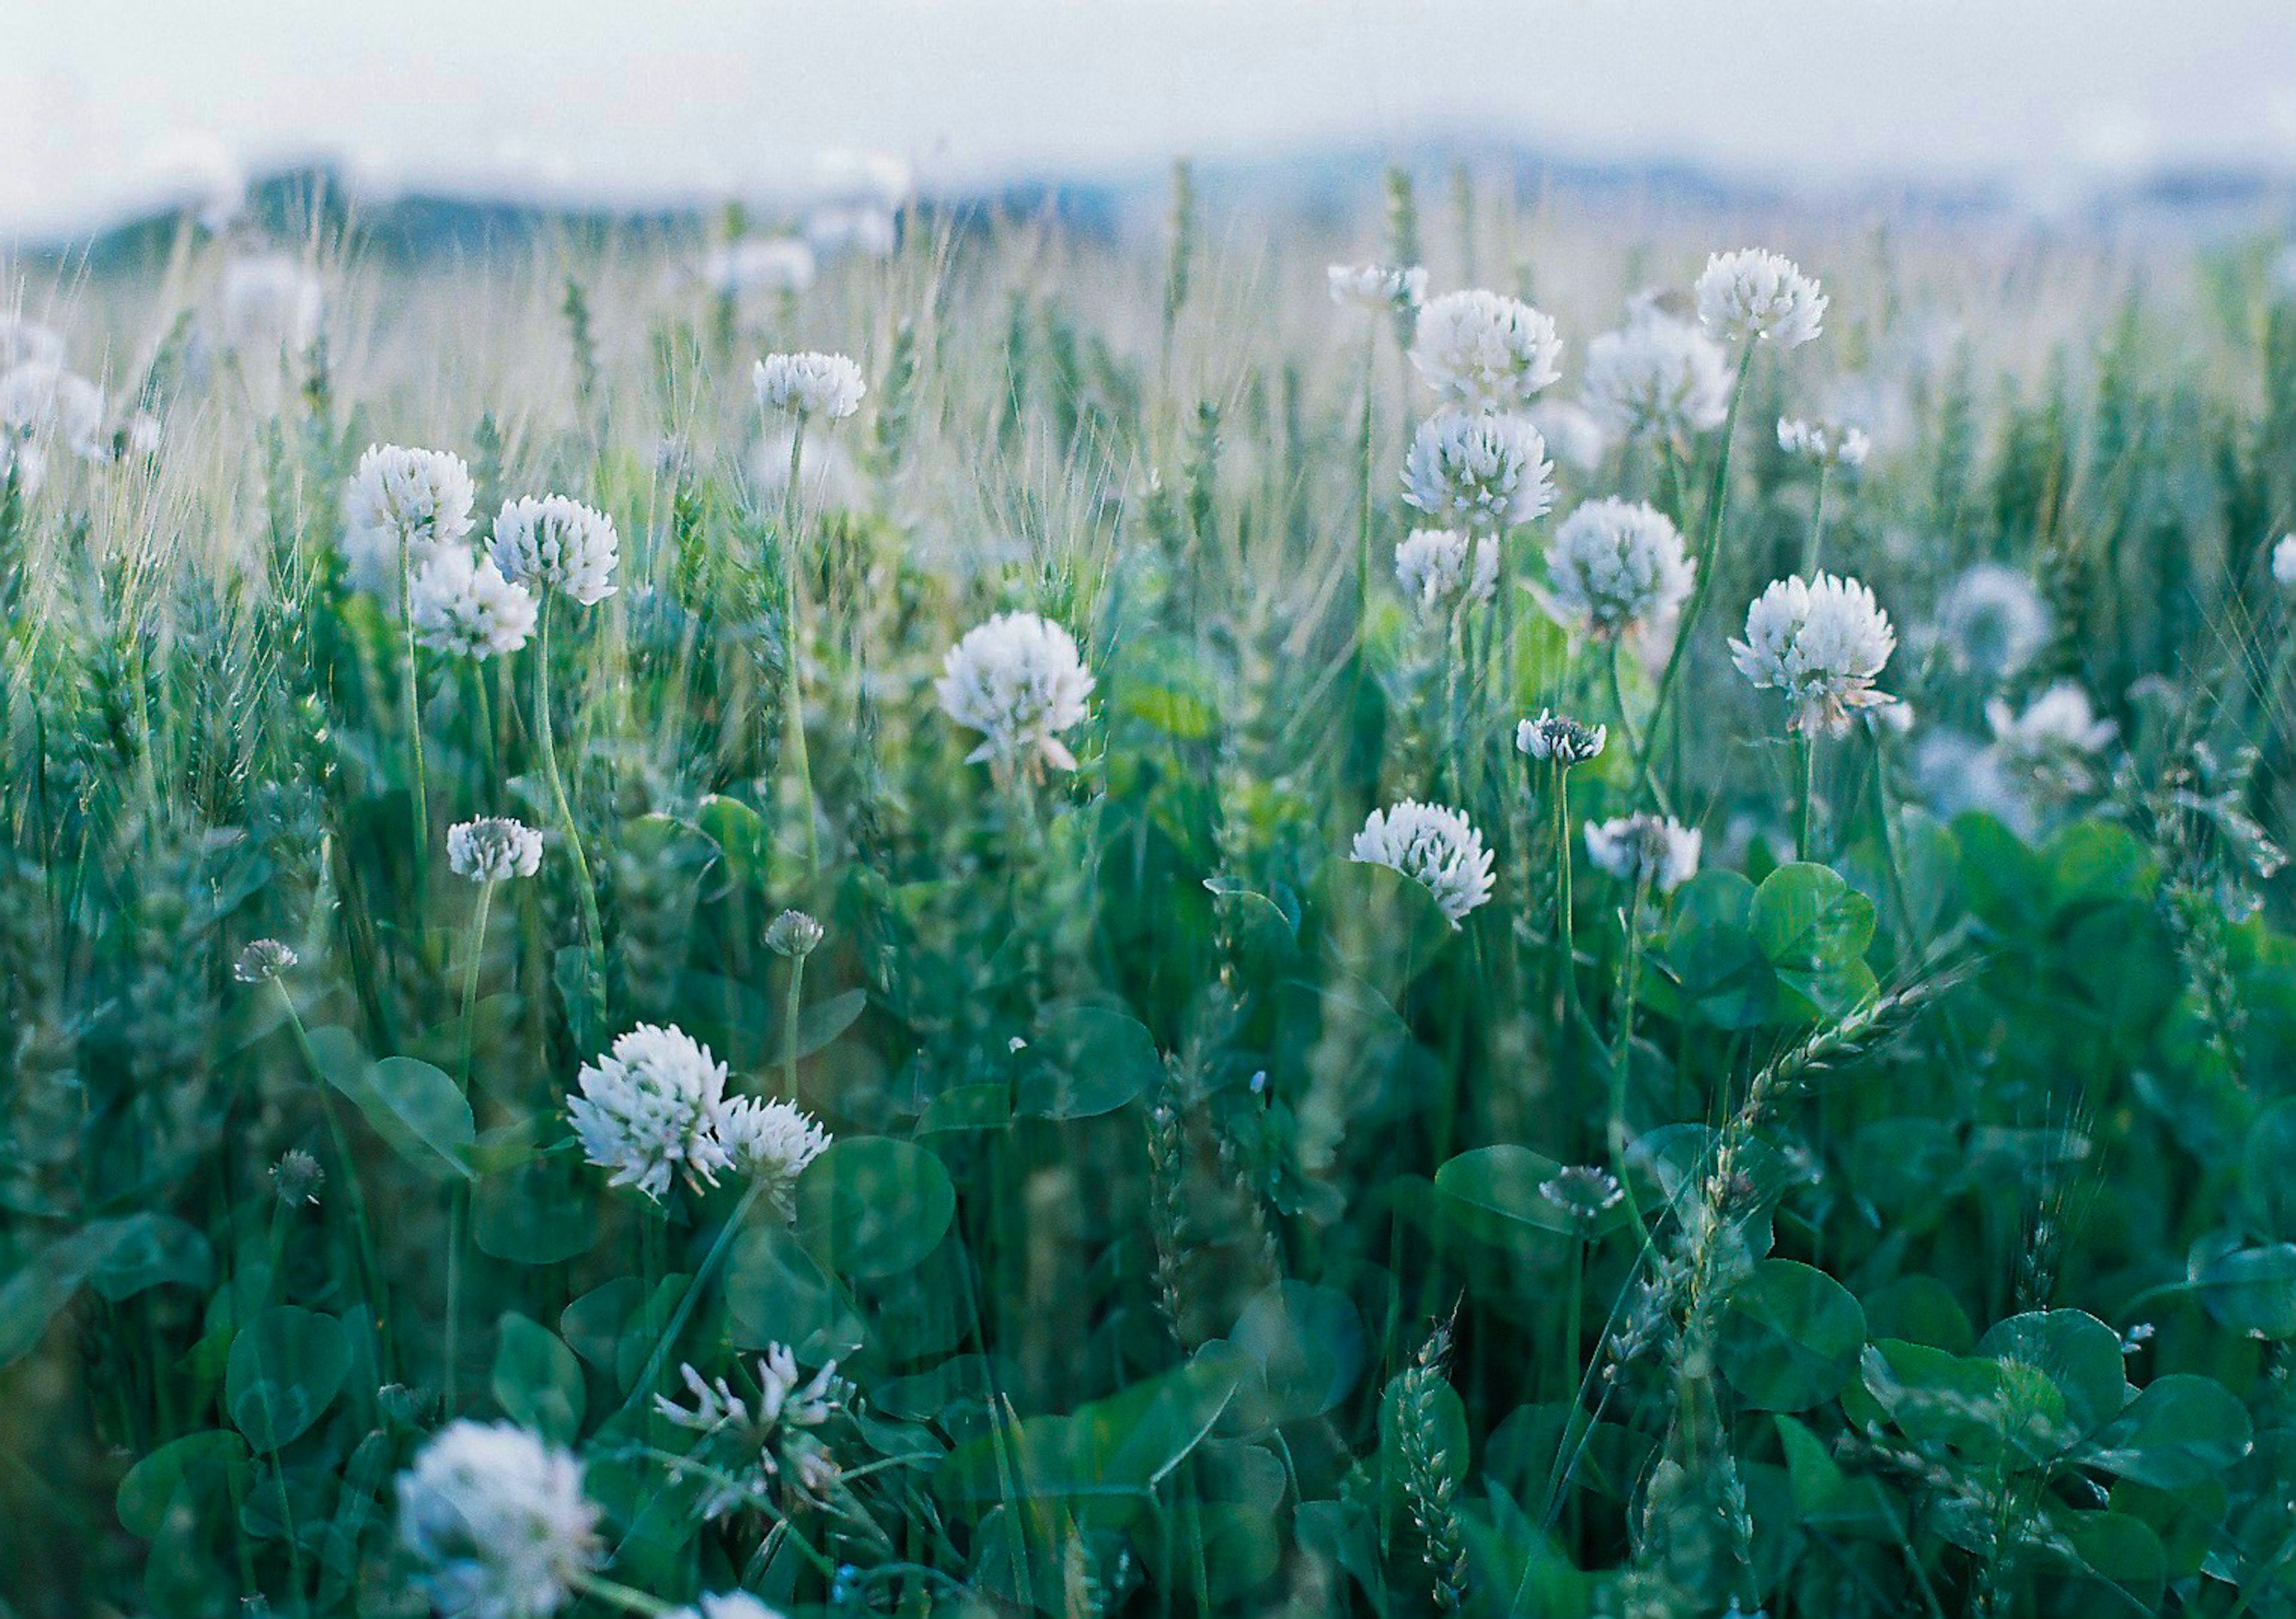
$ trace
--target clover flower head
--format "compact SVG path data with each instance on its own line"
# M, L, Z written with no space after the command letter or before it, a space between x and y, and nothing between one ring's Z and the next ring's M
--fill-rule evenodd
M303 353L316 342L324 315L325 298L320 281L298 258L285 254L264 253L236 258L226 266L221 284L222 327L225 345L234 350Z
M1373 810L1351 845L1351 861L1389 867L1426 887L1456 931L1465 916L1489 900L1494 887L1493 859L1480 834L1462 812L1446 806L1407 799L1390 807Z
M1419 311L1409 358L1445 406L1475 412L1519 411L1559 377L1562 341L1552 318L1522 302L1483 289L1450 292L1427 302Z
M1421 424L1410 450L1404 476L1406 503L1447 527L1479 531L1531 522L1549 511L1554 496L1553 469L1540 432L1523 417L1505 414L1474 415L1447 411Z
M1588 857L1598 869L1624 882L1637 883L1646 879L1659 893L1670 893L1697 872L1702 847L1702 833L1668 817L1640 814L1601 822L1587 822L1584 833Z
M66 345L62 336L51 328L21 314L0 309L0 372L25 364L37 363L61 365L66 357Z
M506 502L495 519L488 551L503 577L537 594L554 590L584 605L593 605L613 593L612 576L619 563L619 533L611 517L562 495L537 497L528 496Z
M1986 709L1997 765L2005 778L2021 781L2044 802L2063 802L2092 791L2098 783L2095 757L2112 743L2119 729L2114 722L2096 716L2086 691L2070 682L2054 683L2020 712L2000 698L1988 702Z
M418 573L442 550L454 548L472 532L475 488L466 462L449 452L392 445L368 446L344 490L342 547L356 587L395 593L403 573Z
M524 586L506 581L491 556L477 555L460 544L436 549L415 575L408 602L416 639L424 646L448 655L480 659L516 651L525 645L536 625L538 603Z
M456 824L450 829L446 841L452 872L475 883L488 883L535 875L539 867L544 841L541 832L511 817L484 817Z
M1418 307L1424 298L1428 277L1425 268L1374 263L1356 266L1332 265L1327 267L1327 286L1332 303L1374 314L1385 314Z
M1539 1184L1540 1195L1552 1205L1581 1224L1591 1223L1623 1199L1625 1189L1609 1171L1599 1166L1574 1165L1564 1167Z
M867 389L859 365L847 356L815 352L769 354L755 366L754 381L758 400L766 409L802 418L821 417L830 420L848 419L857 412Z
M1607 741L1607 726L1589 725L1544 708L1537 717L1520 721L1515 735L1518 749L1533 759L1548 762L1566 770L1600 756Z
M1477 542L1456 529L1418 528L1398 544L1395 559L1396 576L1402 589L1422 610L1431 614L1447 611L1468 602L1488 603L1495 594L1497 567L1496 545L1489 537Z
M1078 761L1060 736L1085 721L1095 680L1085 669L1076 642L1066 629L1032 613L1013 612L996 616L968 633L947 655L935 691L942 710L960 725L981 732L984 740L967 757L969 762L988 762L1000 780L1010 780L1016 769L1034 770L1039 759L1062 770L1076 770Z
M1788 697L1792 729L1841 734L1848 730L1852 712L1890 700L1872 685L1896 647L1896 633L1869 589L1858 582L1823 573L1807 583L1798 576L1775 582L1749 607L1744 638L1730 642L1735 665L1757 688L1777 689Z
M1792 349L1818 337L1829 302L1818 282L1804 274L1792 260L1774 252L1751 248L1711 256L1695 284L1694 296L1701 322L1714 337L1733 341L1774 340L1781 348Z
M814 249L801 238L788 236L747 236L713 249L706 257L700 270L701 280L713 291L725 298L736 298L753 293L800 295L813 285L817 272Z
M2274 581L2284 588L2296 588L2296 532L2281 536L2271 551L2270 569Z
M100 459L106 454L102 430L105 410L103 393L96 383L65 368L59 361L35 359L0 372L0 437L62 445L84 459Z
M301 1148L289 1149L266 1172L275 1198L286 1208L316 1206L324 1180L324 1169L316 1157Z
M1863 466L1870 455L1871 444L1867 434L1855 426L1824 421L1815 421L1800 418L1781 417L1777 425L1777 443L1782 453L1813 460L1824 465L1855 470Z
M1935 634L1948 662L1956 669L1996 683L2011 680L2028 667L2047 645L2052 630L2052 613L2028 575L1997 563L1983 562L1966 569L1948 588L1940 603Z
M668 1422L702 1436L693 1456L713 1462L699 1507L704 1517L713 1521L770 1499L773 1483L787 1471L806 1490L835 1479L834 1463L812 1433L849 1404L853 1387L836 1375L836 1361L831 1361L808 1380L788 1346L775 1343L754 1364L760 1393L753 1402L735 1392L727 1378L707 1379L689 1363L680 1369L691 1404L657 1394L654 1410Z
M825 936L823 925L808 912L790 908L778 914L766 930L764 941L769 949L785 957L800 958L809 954L822 943Z
M461 1420L433 1435L397 1482L399 1538L422 1569L419 1581L434 1608L450 1619L540 1619L565 1603L584 1574L601 1560L597 1508L583 1495L581 1462L513 1424Z
M1608 637L1670 615L1691 592L1695 570L1679 531L1669 518L1646 503L1607 497L1581 503L1559 527L1548 558L1549 599L1562 616L1597 637Z
M1652 307L1637 310L1621 329L1598 335L1588 343L1582 388L1587 408L1609 429L1628 437L1665 439L1684 437L1720 426L1726 414L1732 379L1724 350L1693 323Z
M609 1053L583 1067L578 1075L579 1095L569 1103L569 1115L589 1163L612 1171L609 1185L632 1185L659 1203L679 1174L690 1183L715 1184L717 1173L732 1164L732 1152L718 1137L726 1069L704 1046L674 1026L643 1025L616 1039Z
M266 937L252 941L239 954L233 969L234 980L245 985L258 985L271 982L299 963L299 959L296 952L281 941Z
M715 1125L718 1141L728 1156L734 1172L764 1189L766 1197L786 1216L791 1211L793 1184L806 1166L832 1143L832 1136L813 1118L791 1104L779 1100L738 1097L726 1101Z

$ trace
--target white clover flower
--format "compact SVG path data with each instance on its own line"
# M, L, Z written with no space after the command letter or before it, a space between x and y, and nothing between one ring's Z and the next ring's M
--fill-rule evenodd
M539 498L529 496L505 503L495 519L488 552L504 577L539 595L545 591L556 591L584 605L593 605L615 592L612 577L619 562L619 535L613 521L603 512L564 495L553 495Z
M1466 602L1486 603L1495 595L1497 568L1496 544L1488 537L1474 543L1467 535L1454 529L1417 528L1396 547L1395 571L1399 585L1422 610L1431 614L1447 611Z
M1448 527L1473 529L1502 528L1535 520L1550 508L1554 495L1553 471L1541 435L1525 418L1511 415L1472 415L1447 411L1421 424L1410 450L1404 475L1406 503Z
M102 392L95 383L53 361L33 360L0 372L0 436L62 445L84 459L99 459L106 454L102 431L105 407Z
M355 587L395 594L403 569L417 573L443 548L453 548L472 532L475 490L467 464L451 452L372 444L363 454L344 492L342 548Z
M513 818L483 817L455 825L449 830L447 845L452 872L473 882L488 883L536 875L544 848L542 833Z
M1544 708L1538 717L1519 722L1515 740L1519 750L1532 758L1553 763L1565 769L1593 760L1603 753L1607 739L1607 726L1590 726Z
M822 943L825 936L823 925L808 913L791 908L779 913L767 929L764 937L768 948L783 956L795 958L808 955Z
M2284 536L2275 545L2271 553L2271 572L2275 581L2284 588L2296 588L2296 532Z
M1935 634L1953 667L1996 682L2008 681L2027 668L2047 645L2052 629L2052 614L2031 580L2025 574L1997 563L1984 562L1968 568L1948 587L1941 601Z
M1527 414L1556 461L1584 473L1595 471L1610 446L1611 434L1601 421L1579 404L1565 399L1551 398L1538 404Z
M1646 877L1656 892L1670 893L1696 873L1702 854L1702 834L1669 818L1641 814L1601 822L1588 822L1583 833L1589 859L1598 869L1624 882L1636 883Z
M1417 307L1424 298L1428 275L1424 267L1367 264L1357 266L1333 265L1327 267L1328 291L1332 302L1375 315Z
M988 761L1001 780L1021 766L1034 767L1038 757L1062 770L1076 770L1078 762L1060 736L1087 718L1086 700L1096 683L1084 667L1076 642L1064 628L1032 613L1000 614L968 633L947 654L935 689L942 710L958 724L982 732L984 740L967 757L968 762Z
M2070 682L2061 682L2051 686L2020 713L1998 698L1988 702L1986 710L1998 765L2005 778L2022 779L2046 802L2064 801L2093 791L2098 781L2093 761L2112 740L2119 728L2112 721L2096 717L2087 692Z
M1624 1198L1624 1188L1610 1172L1599 1166L1576 1165L1564 1167L1539 1184L1540 1195L1552 1205L1579 1222L1589 1224Z
M898 218L894 210L874 202L831 202L809 209L804 225L806 239L815 251L826 259L852 255L873 260L889 259L898 247Z
M1559 527L1548 557L1549 594L1554 608L1583 630L1603 638L1670 615L1690 593L1695 569L1674 522L1650 505L1608 497L1581 503Z
M808 434L798 449L800 489L808 511L833 513L858 511L864 503L865 489L860 470L847 447L827 434ZM795 428L785 428L776 432L769 431L758 437L748 461L751 479L761 498L776 503L786 498L792 446L796 439Z
M296 952L281 941L272 938L259 938L250 943L236 958L233 977L242 985L258 985L270 982L298 964L299 959Z
M734 1392L726 1378L706 1379L689 1363L679 1369L692 1401L690 1407L665 1395L655 1396L654 1408L664 1419L703 1437L690 1460L707 1465L706 1486L699 1505L703 1517L714 1521L746 1507L768 1503L774 1481L788 1468L805 1489L835 1478L834 1463L809 1430L822 1427L850 1401L852 1386L836 1375L836 1361L831 1361L808 1381L788 1346L775 1343L754 1363L760 1391L754 1405Z
M295 258L283 254L262 254L234 258L225 268L221 288L223 339L226 346L235 350L302 353L316 340L324 313L324 295L320 282Z
M867 388L858 364L846 356L813 352L768 355L755 365L754 379L758 400L766 409L804 418L817 416L836 421L857 413Z
M1736 666L1756 687L1780 689L1789 699L1792 729L1841 734L1848 730L1851 712L1891 700L1872 685L1896 647L1895 633L1870 589L1857 582L1823 573L1808 584L1798 576L1772 583L1749 608L1744 639L1730 642Z
M397 1480L400 1541L424 1568L418 1579L433 1607L447 1619L538 1619L562 1607L585 1573L603 1560L596 1528L600 1510L583 1495L580 1460L512 1424L456 1421L431 1438Z
M1782 453L1808 458L1826 465L1855 470L1863 466L1870 454L1871 444L1868 436L1857 427L1833 422L1781 417L1777 425L1777 443Z
M36 446L10 433L0 432L0 494L13 489L16 494L27 499L37 493L45 480L46 461L45 454Z
M1816 282L1784 256L1757 249L1712 255L1695 283L1694 295L1700 319L1710 334L1731 341L1774 340L1783 348L1794 348L1819 336L1829 299Z
M611 1052L583 1067L578 1079L582 1094L569 1103L569 1115L590 1163L613 1171L609 1185L633 1185L659 1203L668 1191L674 1175L682 1173L688 1182L715 1184L717 1173L731 1165L733 1156L716 1133L724 1110L725 1067L705 1047L674 1026L642 1025L614 1041Z
M1410 356L1412 363L1446 406L1477 412L1507 412L1526 407L1536 395L1558 379L1562 343L1553 319L1524 303L1486 290L1449 292L1425 304L1419 312Z
M832 1143L833 1136L809 1116L786 1100L737 1097L726 1101L716 1124L718 1140L729 1156L734 1172L764 1189L765 1196L786 1216L791 1209L791 1198L795 1182L806 1166Z
M1622 436L1661 439L1684 437L1720 426L1727 413L1732 375L1723 349L1695 325L1652 307L1636 311L1623 328L1596 336L1588 344L1581 396L1595 419Z
M1493 891L1493 858L1478 832L1461 811L1407 799L1387 809L1374 809L1353 840L1350 860L1390 868L1426 887L1456 931L1464 917L1488 900Z
M785 1615L747 1591L735 1590L723 1593L703 1594L695 1607L684 1607L670 1610L663 1619L785 1619Z
M456 544L435 550L415 576L408 602L416 638L426 647L449 655L480 659L514 652L525 645L535 626L538 603L523 586L505 581L492 557L476 556L466 546Z
M63 338L51 328L18 313L0 310L0 372L28 364L62 364L67 353Z
M815 252L804 240L784 236L752 236L714 248L704 259L700 273L702 282L722 297L738 298L755 293L800 295L813 285L816 273Z

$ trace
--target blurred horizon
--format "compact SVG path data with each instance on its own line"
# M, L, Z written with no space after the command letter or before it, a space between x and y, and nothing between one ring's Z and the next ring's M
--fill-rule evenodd
M507 1L484 9L401 0L388 20L217 0L197 14L138 1L0 27L12 48L0 67L0 240L64 240L297 166L325 166L371 201L408 195L606 208L684 207L849 184L885 157L925 195L972 193L1028 183L1119 185L1160 175L1174 156L1259 173L1454 150L1587 171L1678 173L1769 196L1826 198L1899 186L2052 212L2170 175L2243 176L2252 196L2296 183L2296 5L2251 0L2176 9L2157 0L2030 0L2007 11L1953 0L1847 5L1780 0L1755 10L1672 0L1425 0L1422 4L1119 0L1094 7L1041 0L852 0L831 8L701 0L636 23L620 11Z

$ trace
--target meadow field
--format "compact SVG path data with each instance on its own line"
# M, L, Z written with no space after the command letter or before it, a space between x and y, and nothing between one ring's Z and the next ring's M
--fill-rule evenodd
M562 226L420 257L381 249L356 216L161 229L130 257L23 256L0 272L0 1615L2282 1615L2296 1614L2296 900L2283 868L2296 781L2296 268L2282 221L2239 228L1602 203L1429 172L1311 211L1202 195L1182 167L1164 211L1124 221L862 197L801 236L771 215Z

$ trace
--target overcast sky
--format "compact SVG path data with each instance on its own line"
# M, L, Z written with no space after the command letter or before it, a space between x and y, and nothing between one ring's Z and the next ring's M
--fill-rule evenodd
M734 188L774 180L825 147L890 151L909 159L926 184L1027 173L1091 174L1192 154L1213 159L1354 137L1389 142L1447 132L1508 136L1574 157L1678 158L1787 179L1831 179L1878 170L2072 185L2162 163L2225 160L2296 168L2296 0L0 0L0 232L58 229L98 220L220 151L250 163L332 151L375 181L498 190L544 186L612 197Z

